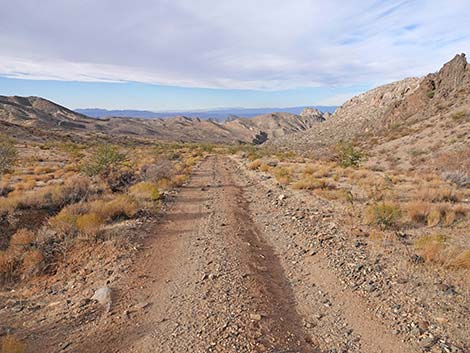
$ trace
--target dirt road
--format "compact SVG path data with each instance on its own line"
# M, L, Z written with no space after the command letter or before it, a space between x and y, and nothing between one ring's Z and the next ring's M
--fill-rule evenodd
M321 260L313 257L301 266L309 266L308 273L300 269L298 273L290 270L280 255L284 246L264 230L268 227L254 220L252 200L260 190L229 157L214 156L204 161L194 173L190 181L180 192L175 203L162 222L156 225L132 271L113 286L115 294L110 313L103 313L92 332L82 332L79 338L63 350L71 352L274 352L357 352L374 353L415 352L414 347L408 347L371 316L366 314L366 304L345 288ZM329 315L315 313L326 308L337 313L343 320L324 320L317 324L312 321ZM278 220L261 208L255 213L270 218L274 226ZM324 337L325 330L336 332L336 342ZM293 260L288 266L296 266Z

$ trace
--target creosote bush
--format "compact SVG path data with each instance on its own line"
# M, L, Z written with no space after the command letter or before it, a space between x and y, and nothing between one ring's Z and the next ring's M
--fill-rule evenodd
M364 157L363 153L356 147L350 143L346 143L342 142L344 143L339 143L336 147L337 158L340 166L344 168L349 167L358 167L360 162Z
M108 145L101 145L91 154L89 158L83 161L81 168L82 172L89 176L95 176L101 174L107 174L113 169L118 169L123 163L126 159L126 154L122 153L116 146Z
M378 226L384 229L389 228L396 227L397 223L401 216L401 211L399 207L395 204L390 202L382 202L369 206L366 210L366 218L369 224L373 224Z

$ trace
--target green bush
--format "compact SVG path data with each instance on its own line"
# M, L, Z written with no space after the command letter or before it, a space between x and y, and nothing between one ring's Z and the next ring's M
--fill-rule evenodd
M368 207L366 211L366 216L368 223L377 225L383 228L391 228L397 225L398 220L401 216L401 211L399 207L393 203L383 202L384 203L375 204Z
M350 167L358 167L360 162L364 157L363 153L357 148L350 143L339 143L336 147L337 156L340 166L345 167L343 168Z
M4 173L10 169L14 164L16 162L18 153L12 141L6 137L0 134L0 175Z
M126 154L120 152L118 148L114 146L108 145L102 145L98 147L93 151L92 155L83 162L81 168L82 172L89 176L93 176L101 174L109 174L111 170L116 169L121 166L126 159Z

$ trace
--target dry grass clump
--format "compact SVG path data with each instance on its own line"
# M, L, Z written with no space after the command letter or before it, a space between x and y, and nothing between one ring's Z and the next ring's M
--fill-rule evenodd
M123 219L129 219L135 217L140 207L134 199L125 195L120 195L111 199L102 199L93 201L86 203L73 204L64 208L55 216L49 220L49 226L54 230L65 236L70 237L79 235L92 236L96 236L100 231L102 226L108 223Z
M257 170L262 164L262 163L260 159L257 159L253 161L248 164L248 169L253 170Z
M316 169L314 165L310 164L307 165L303 168L302 173L305 175L313 175L313 173L314 173Z
M313 176L304 176L303 178L299 180L292 184L293 189L300 189L309 190L320 189L331 188L331 184L330 184L326 181L322 179L318 179Z
M175 187L180 187L184 185L188 180L188 175L182 174L178 175L176 175L172 178L171 183L172 186Z
M28 275L34 275L35 273L40 271L41 267L45 260L43 252L39 249L30 249L23 254L22 264L20 269L23 274Z
M273 169L274 178L275 177L279 184L284 185L288 185L291 181L291 177L292 173L290 169L284 167L278 166Z
M470 249L465 249L460 251L460 253L456 254L449 260L448 265L449 267L460 268L469 269L470 267Z
M453 189L447 186L438 186L436 187L430 187L423 189L418 190L416 194L415 198L419 200L434 202L451 202L455 203L460 201L460 197L458 193Z
M36 236L31 230L21 229L14 234L10 240L9 246L6 250L0 251L0 283L5 282L13 282L22 275L32 275L41 270L41 266L45 260L42 250L38 248Z
M100 214L94 213L86 213L88 214L81 215L76 218L75 225L79 233L88 236L96 236L98 233L101 227L105 222L104 218L99 215Z
M448 238L444 235L438 234L424 236L415 241L415 247L419 253L426 261L443 265L447 267L467 269L470 268L470 249L457 246L453 246L448 243Z
M267 164L263 163L259 166L259 170L263 172L267 172L270 171L270 166Z
M24 353L26 350L26 345L17 338L11 334L7 334L6 336L2 338L1 343L1 349L0 353Z
M129 194L137 198L138 199L148 201L155 201L159 199L160 198L160 194L157 185L153 183L149 182L140 182L140 183L133 185L129 190Z
M428 202L422 201L414 201L405 205L405 209L408 216L411 221L420 224L426 224L427 220L432 208L432 204Z
M29 247L34 243L35 239L35 235L31 230L25 229L20 229L11 237L10 242L10 246L12 247L16 247L24 249L25 248Z
M401 210L397 204L390 202L382 202L369 206L366 210L365 215L367 223L376 225L384 229L396 227L400 218L402 213Z
M406 204L404 207L410 221L416 224L426 224L431 227L441 224L445 226L450 226L458 219L466 216L467 211L463 206L446 203L434 204L430 202L422 201L414 201Z
M0 215L11 214L17 209L27 209L31 208L42 209L54 209L63 207L65 205L81 201L87 199L90 195L98 193L100 190L92 188L88 178L80 176L75 176L65 181L64 185L56 185L44 187L40 189L26 191L24 192L16 190L8 194L7 197L0 197Z
M437 234L431 235L424 236L415 241L415 247L423 258L427 261L432 262L438 262L442 261L443 252L446 246L446 240L447 240L445 236L441 234Z

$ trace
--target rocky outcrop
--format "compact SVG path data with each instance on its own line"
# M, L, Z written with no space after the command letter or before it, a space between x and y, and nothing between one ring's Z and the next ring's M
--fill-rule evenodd
M354 97L349 100L336 110L336 112L323 123L315 126L303 132L281 138L274 141L276 145L304 150L333 144L342 140L363 139L365 134L382 134L400 125L410 125L445 112L445 107L455 107L464 104L470 85L470 67L467 63L465 54L460 54L444 65L440 71L420 78L409 78L379 87Z
M311 118L312 120L316 120L320 122L324 121L325 120L324 113L315 108L305 108L300 114L301 117L307 118Z
M455 56L450 62L446 63L438 73L435 82L436 89L438 94L443 97L447 97L451 92L461 87L469 81L470 75L470 68L468 65L465 54L461 54Z

